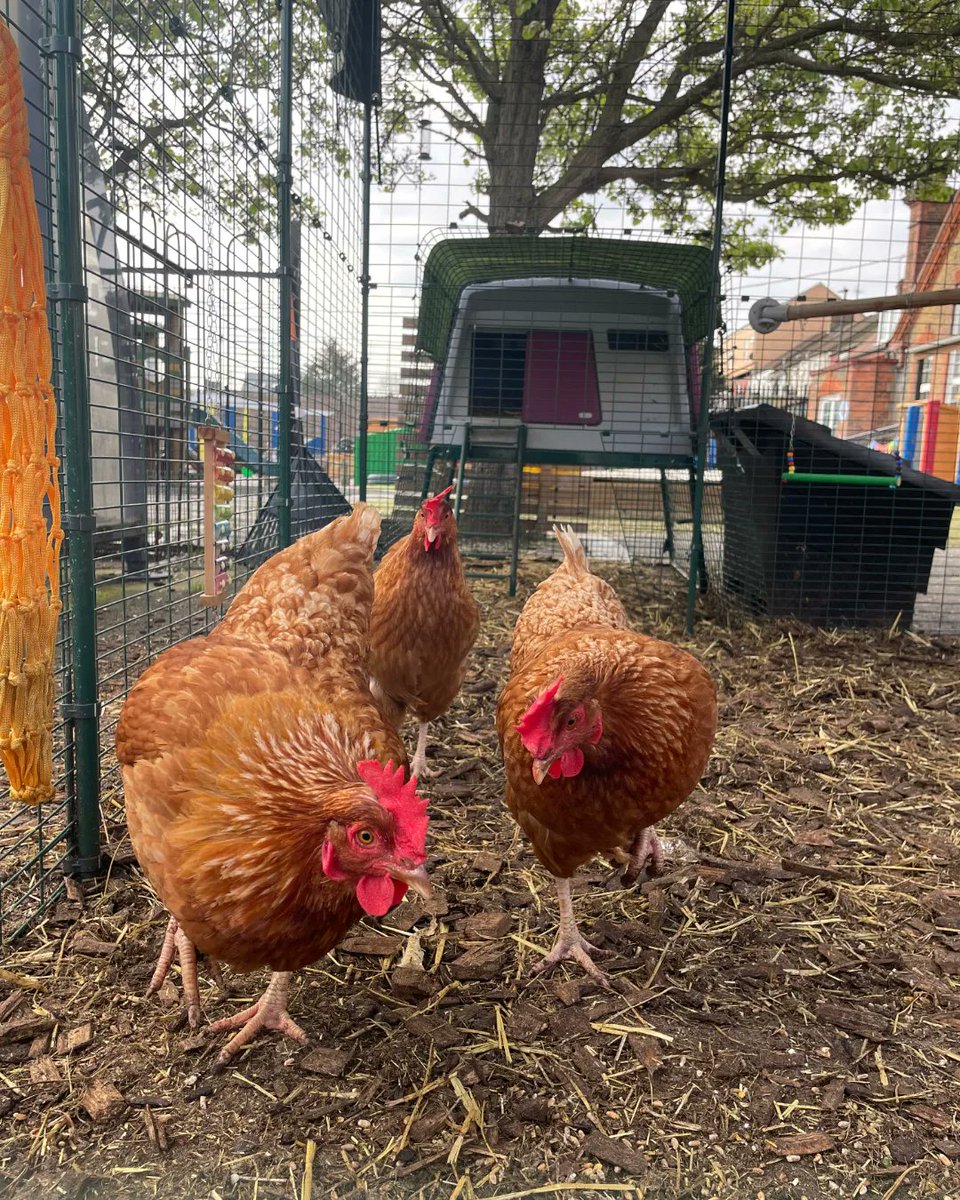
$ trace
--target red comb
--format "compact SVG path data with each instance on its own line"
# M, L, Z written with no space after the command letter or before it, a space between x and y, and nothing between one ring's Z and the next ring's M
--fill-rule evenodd
M555 703L559 689L564 680L562 675L532 702L516 726L525 747L535 756L541 748L540 743L549 731L548 716Z
M357 771L360 777L373 791L380 805L394 816L396 831L396 848L399 856L424 861L426 834L429 820L427 816L427 801L417 795L417 780L414 776L405 784L403 767L394 768L392 760L385 765L376 760L366 760L357 764Z
M433 516L439 515L441 504L450 493L454 491L454 484L450 486L438 493L433 497L425 501L423 507Z

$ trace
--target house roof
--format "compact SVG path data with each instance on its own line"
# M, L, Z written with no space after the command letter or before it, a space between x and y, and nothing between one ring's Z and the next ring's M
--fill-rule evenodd
M800 345L804 344L812 337L829 332L831 317L805 318L784 324L767 334L758 334L749 323L736 329L727 339L728 353L728 377L736 379L778 367ZM838 300L838 295L823 283L817 283L790 298L790 302L809 300Z
M851 354L862 353L864 349L875 350L879 320L878 315L867 315L844 324L839 328L818 333L798 344L785 354L773 365L782 368L812 356ZM864 347L865 342L869 343L869 347Z
M559 280L598 279L634 284L675 293L680 301L685 337L689 344L701 340L717 326L708 311L712 256L708 247L604 238L566 237L499 236L446 239L436 244L429 254L424 271L416 346L438 361L444 357L461 294L468 285L533 277L555 277Z
M920 292L935 290L934 285L938 274L945 264L950 248L960 237L960 191L956 191L946 212L936 237L918 276L913 291ZM921 310L917 309L903 310L899 321L890 339L890 345L900 345L906 342L909 334Z

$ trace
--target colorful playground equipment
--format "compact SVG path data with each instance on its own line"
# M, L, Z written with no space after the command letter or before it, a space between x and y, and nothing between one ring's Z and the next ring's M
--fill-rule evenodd
M198 436L203 445L203 476L204 590L200 600L209 607L221 603L229 584L229 566L228 551L232 529L233 503L236 455L228 445L229 433L220 426L205 425L198 427Z
M910 405L904 410L900 428L900 443L903 460L915 469L944 480L960 483L960 407L936 400Z

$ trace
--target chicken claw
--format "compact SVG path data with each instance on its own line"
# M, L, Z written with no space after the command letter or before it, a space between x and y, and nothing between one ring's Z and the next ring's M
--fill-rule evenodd
M550 970L564 959L571 959L579 963L593 980L602 987L610 988L609 980L592 959L591 954L602 954L603 952L583 938L579 931L573 912L569 878L555 877L555 881L560 911L560 922L558 935L553 948L532 970L533 975Z
M654 876L660 874L664 861L664 852L662 844L653 827L649 826L639 831L629 849L626 869L621 877L621 881L624 886L629 886L635 882L644 866L649 861L649 875Z
M237 1052L265 1030L274 1030L302 1044L308 1044L309 1037L290 1017L287 1011L287 1005L292 972L274 972L261 999L249 1008L239 1013L211 1024L206 1032L211 1035L235 1029L239 1030L218 1055L215 1065L219 1069L226 1065Z

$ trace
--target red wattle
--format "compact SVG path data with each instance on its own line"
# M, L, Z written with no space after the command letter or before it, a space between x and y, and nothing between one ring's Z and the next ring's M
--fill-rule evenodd
M404 882L397 880L393 880L394 888L394 893L392 906L399 904L408 890L408 885Z
M365 875L357 882L356 895L359 902L364 911L370 915L379 917L385 915L395 903L396 881L387 876L377 875Z
M573 777L579 774L583 767L585 759L583 752L579 747L578 747L564 753L559 760L559 765L564 777Z
M561 778L562 770L561 760L554 760L548 769L548 773L549 777L554 779Z

